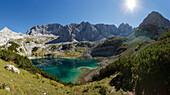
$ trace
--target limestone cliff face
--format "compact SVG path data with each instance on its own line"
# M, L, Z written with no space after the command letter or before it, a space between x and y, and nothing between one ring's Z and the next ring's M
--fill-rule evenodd
M136 36L147 36L151 38L151 39L155 39L155 40L168 29L170 29L170 24L169 20L163 17L160 13L154 11L150 13L143 21L139 26L136 32L135 33Z
M34 27L29 30L28 31L26 34L35 36L38 35L56 35L60 37L48 43L53 43L68 42L85 41L95 41L100 40L104 38L108 38L112 36L121 36L125 37L131 34L135 30L132 27L127 24L121 24L118 29L115 25L95 24L97 25L90 24L89 22L82 22L79 24L75 24L75 23L64 26L63 26L59 24L54 24L44 25L40 26L40 25Z

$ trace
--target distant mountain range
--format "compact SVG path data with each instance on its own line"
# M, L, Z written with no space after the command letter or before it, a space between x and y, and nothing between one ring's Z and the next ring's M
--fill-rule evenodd
M54 40L48 43L55 43L66 42L83 41L95 41L100 40L104 38L108 38L112 36L121 36L126 37L133 33L135 29L131 26L128 24L126 24L122 23L118 28L114 25L98 24L94 25L89 23L90 22L82 22L79 24L75 24L75 23L64 26L63 26L60 24L55 24L39 25L35 26L32 28L28 30L26 34L34 36L39 35L54 35L59 36L59 38Z

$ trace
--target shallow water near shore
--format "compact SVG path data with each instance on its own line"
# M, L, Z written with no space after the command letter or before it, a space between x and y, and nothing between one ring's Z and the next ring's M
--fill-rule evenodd
M82 68L89 68L87 69L91 70L95 69L100 66L95 64L99 62L100 62L100 61L92 59L75 59L59 58L40 58L36 59L31 59L32 63L37 67L42 69L42 71L46 72L57 77L57 78L62 80L64 82L69 82L76 83L78 79L79 76L84 73L81 69Z

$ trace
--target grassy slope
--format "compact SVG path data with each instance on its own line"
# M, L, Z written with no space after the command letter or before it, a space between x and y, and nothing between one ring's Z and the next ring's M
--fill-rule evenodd
M58 86L58 87L62 87L62 85L48 79L42 78L42 77L38 75L34 75L22 69L21 70L20 68L21 72L20 74L16 74L9 71L3 68L8 64L10 64L15 65L11 62L6 62L0 59L0 84L3 84L4 83L8 85L11 89L11 94L40 94L40 95L44 93L44 92L49 94L53 94L57 93L57 92L53 86L51 85L52 83ZM5 90L0 89L0 94L5 94L10 93ZM45 81L44 83L42 82Z
M16 65L14 63L10 62L6 62L0 59L0 85L4 83L8 85L7 86L11 88L11 92L9 92L5 90L0 89L0 95L12 94L23 95L43 95L43 93L47 93L47 95L54 95L59 94L64 95L68 94L75 95L75 94L82 95L82 94L87 95L98 95L101 88L100 87L95 89L95 87L99 86L106 87L106 91L107 95L109 95L109 92L113 89L114 91L114 93L111 93L118 95L127 94L121 91L117 92L114 89L115 88L108 85L108 84L113 77L104 79L98 82L89 83L84 85L71 87L71 88L67 86L63 86L63 85L45 78L44 78L39 75L35 75L28 72L22 69L20 69L21 73L19 74L13 73L3 68L8 64Z

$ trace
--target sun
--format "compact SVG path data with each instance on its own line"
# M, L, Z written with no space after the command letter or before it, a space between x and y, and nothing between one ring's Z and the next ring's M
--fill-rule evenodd
M136 1L137 0L126 0L126 5L128 9L132 12L133 12L136 6L137 6Z

